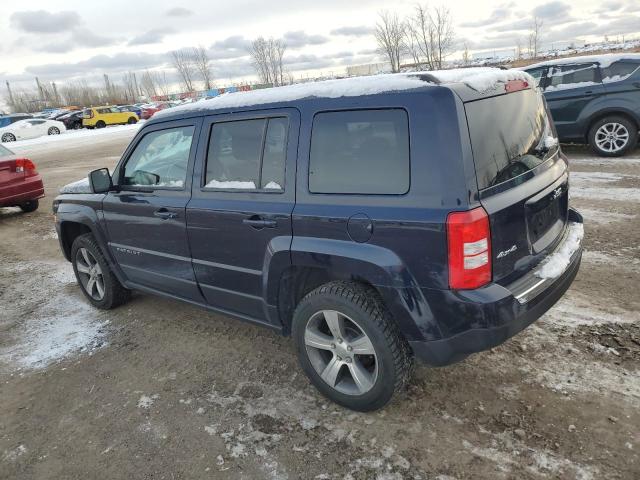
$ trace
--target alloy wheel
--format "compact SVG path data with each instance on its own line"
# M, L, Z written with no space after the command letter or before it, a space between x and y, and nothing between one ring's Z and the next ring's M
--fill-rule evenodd
M56 127L50 127L48 131L48 135L58 135L60 132L58 128Z
M340 312L332 310L322 310L312 315L305 328L304 338L306 350L311 364L320 377L330 386L341 393L349 395L362 395L372 389L376 382L378 374L378 361L373 344L362 328L353 320Z
M629 132L625 126L616 122L609 122L611 123L606 123L599 127L595 135L595 142L598 148L609 153L614 153L619 151L626 147L630 136Z
M104 297L105 291L103 274L100 266L94 255L87 248L80 248L76 254L76 267L81 284L86 293L92 298L97 301L101 301Z
M2 135L1 141L5 143L16 141L16 139L14 135L9 133Z

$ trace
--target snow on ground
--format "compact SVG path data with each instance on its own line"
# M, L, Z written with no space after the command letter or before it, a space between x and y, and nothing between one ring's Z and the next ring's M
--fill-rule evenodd
M21 370L42 369L75 353L89 353L105 344L104 339L108 322L103 313L93 308L74 285L75 279L70 264L34 262L3 267L3 274L22 273L28 272L33 280L33 285L24 285L30 293L43 300L37 301L29 314L24 316L19 324L12 325L10 336L4 338L0 347L0 366L11 371ZM12 309L8 304L7 309Z
M145 122L141 121L136 124L130 125L122 125L112 126L101 129L92 129L70 130L60 135L44 136L32 139L13 142L4 145L11 150L17 153L24 149L30 149L30 147L46 147L63 143L65 147L85 144L90 143L99 138L104 138L122 136L132 136L141 126Z
M640 202L640 189L631 187L618 187L612 184L619 181L639 178L634 175L604 172L571 172L570 180L571 186L570 195L574 198L580 198L587 199Z
M618 222L628 221L637 218L637 215L626 214L589 208L580 207L578 210L585 219L585 223L590 224L607 225Z

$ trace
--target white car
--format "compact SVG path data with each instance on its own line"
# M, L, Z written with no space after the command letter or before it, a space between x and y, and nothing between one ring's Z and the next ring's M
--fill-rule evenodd
M34 138L46 135L57 135L67 130L63 122L44 119L25 119L13 123L0 129L0 143L6 143L21 140Z

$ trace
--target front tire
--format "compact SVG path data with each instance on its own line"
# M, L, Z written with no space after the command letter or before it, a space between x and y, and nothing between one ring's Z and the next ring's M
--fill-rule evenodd
M104 121L98 121L95 126L95 127L99 129L107 127Z
M101 250L92 234L88 233L76 238L72 245L71 256L74 273L82 291L92 305L100 309L108 310L123 304L130 299L130 291L122 286L111 270Z
M338 281L325 284L308 294L298 305L293 316L292 333L302 368L310 380L321 393L336 403L356 411L371 411L381 408L391 400L395 392L404 389L410 376L412 361L409 346L374 289L357 283Z
M623 117L617 116L609 116L600 120L593 124L589 132L589 143L592 149L597 155L605 157L616 157L624 155L637 145L638 137L638 129L634 123Z
M138 120L134 117L131 117L129 118L127 123L130 124L136 124Z
M0 140L3 143L15 142L16 140L16 136L11 133L7 133L3 134Z
M24 203L20 205L19 206L23 212L28 213L33 212L37 210L39 206L39 202L36 198L36 200L32 200Z

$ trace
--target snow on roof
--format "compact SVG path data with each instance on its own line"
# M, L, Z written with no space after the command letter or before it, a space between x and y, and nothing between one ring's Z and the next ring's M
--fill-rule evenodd
M606 68L616 61L628 59L629 60L640 60L640 53L616 53L614 54L606 54L596 55L578 56L561 58L545 61L519 68L524 69L529 69L537 67L553 65L565 65L589 63L598 63L601 67Z
M510 80L525 80L533 84L533 80L526 72L519 70L507 70L484 67L434 71L388 74L304 83L242 92L227 93L216 97L178 106L157 112L153 118L171 115L178 112L193 112L227 108L233 108L290 101L313 97L334 98L370 95L386 92L401 91L420 88L430 84L462 83L479 92L485 92Z

